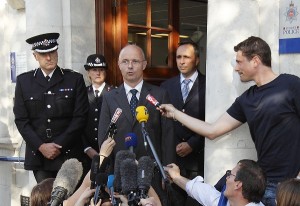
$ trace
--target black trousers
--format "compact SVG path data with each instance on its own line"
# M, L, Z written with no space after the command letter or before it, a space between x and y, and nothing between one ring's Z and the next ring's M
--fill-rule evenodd
M55 178L58 172L59 171L52 171L38 170L34 170L33 173L35 178L37 182L38 183L39 183L45 179L50 178Z

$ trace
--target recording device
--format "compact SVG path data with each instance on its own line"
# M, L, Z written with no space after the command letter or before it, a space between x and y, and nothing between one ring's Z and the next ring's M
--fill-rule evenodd
M122 162L126 159L130 159L135 160L136 158L135 154L127 150L122 150L118 151L115 158L114 171L114 190L117 192L121 192L122 186L121 179L121 175L120 171L121 169L120 167Z
M53 188L51 193L51 197L50 202L46 205L51 206L58 206L71 195L74 191L78 182L81 177L83 172L83 168L81 163L77 160L77 159L73 158L72 159L66 160L62 165L60 170L58 171L57 176L53 184Z
M145 150L147 151L147 147L148 143L147 143L145 135L143 131L146 131L145 123L148 121L149 115L147 108L144 106L138 106L136 109L136 117L137 121L141 124L142 128L143 137Z
M137 173L137 179L138 191L138 195L139 199L143 199L148 198L148 194L149 188L150 188L154 170L154 163L152 159L148 156L143 156L138 160Z
M142 132L144 139L144 144L146 144L148 143L151 149L153 155L161 173L164 182L168 183L168 179L163 168L158 156L150 138L148 133L146 129L145 123L148 121L149 115L147 108L144 106L138 106L136 109L136 117L137 121L141 124L142 128Z
M96 175L98 174L100 161L100 157L97 153L96 155L94 155L92 160L91 167L90 176L91 184L90 188L93 189L95 188Z
M160 107L161 104L151 95L149 93L146 97L147 100L156 107Z
M122 193L126 195L127 196L128 204L130 206L136 206L138 202L136 202L137 198L137 192L136 194L137 186L137 165L134 159L125 159L121 164L121 168L120 166L121 172L121 177Z
M105 135L105 137L108 137L109 136L113 138L113 137L116 132L116 124L115 124L120 116L121 116L122 110L123 109L117 108L115 111L115 112L107 129Z
M96 176L96 189L94 194L94 198L93 198L95 206L98 203L99 199L103 199L102 194L106 193L105 188L106 183L108 178L107 174L103 173L98 173Z
M125 135L125 145L128 150L129 148L129 151L133 152L133 147L134 149L137 145L137 137L135 133L129 133Z
M114 181L114 175L110 175L108 176L107 185L108 190L109 188L109 193L111 197L111 202L113 206L117 206L118 204L114 196L114 189L113 185Z

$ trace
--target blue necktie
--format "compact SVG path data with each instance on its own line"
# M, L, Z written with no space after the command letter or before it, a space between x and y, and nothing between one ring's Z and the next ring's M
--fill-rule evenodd
M130 109L133 116L134 118L135 116L136 111L135 110L138 104L138 100L136 96L136 95L138 91L136 89L132 89L129 91L133 94L132 95L130 102Z
M184 103L185 102L189 92L189 86L188 86L191 81L190 79L185 79L184 81L183 79L182 85L183 83L182 91L182 95Z
M220 199L219 198L218 206L226 206L228 201L227 197L224 196L224 192L226 188L226 185L224 185L222 189Z

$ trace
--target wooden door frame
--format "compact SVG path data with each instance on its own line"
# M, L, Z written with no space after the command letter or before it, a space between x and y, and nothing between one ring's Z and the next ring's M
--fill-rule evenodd
M118 66L118 56L121 49L123 47L127 44L128 36L128 13L127 6L128 0L95 0L96 30L96 52L104 55L108 64L108 69L106 82L112 85L119 86L123 81L121 73ZM178 74L178 70L176 66L176 58L175 60L176 51L179 39L179 0L169 0L169 18L168 29L171 30L168 41L169 50L168 51L168 66L164 67L147 67L144 73L144 78L145 80L155 84L160 84L162 81ZM144 51L147 56L151 55L149 45L147 51Z

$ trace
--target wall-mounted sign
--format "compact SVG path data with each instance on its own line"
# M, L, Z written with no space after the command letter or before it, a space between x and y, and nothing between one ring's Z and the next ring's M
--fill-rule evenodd
M14 52L10 52L10 58L11 76L11 80L14 84L16 82L16 78L18 75L27 71L26 54L26 52L20 52L18 53Z
M300 53L300 17L298 8L300 5L300 1L298 0L294 1L288 0L280 0L280 22L279 49L279 53L281 54L294 53Z

